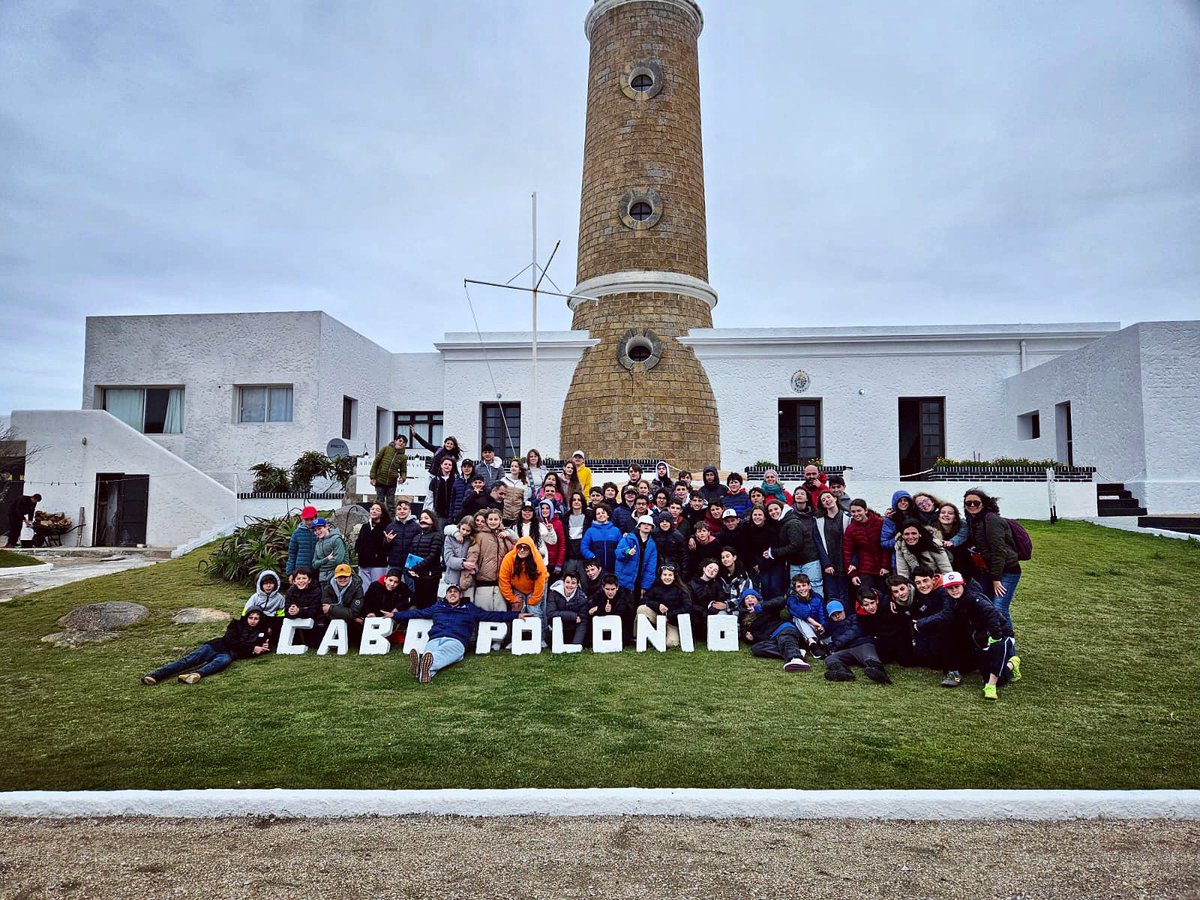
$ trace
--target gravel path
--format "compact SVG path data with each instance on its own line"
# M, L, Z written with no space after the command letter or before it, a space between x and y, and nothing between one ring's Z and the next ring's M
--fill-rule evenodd
M225 819L0 820L0 896L7 898L128 898L493 897L643 897L882 898L1157 898L1200 897L1200 822L937 822L710 820L631 818L574 818L440 819L406 818L329 820Z

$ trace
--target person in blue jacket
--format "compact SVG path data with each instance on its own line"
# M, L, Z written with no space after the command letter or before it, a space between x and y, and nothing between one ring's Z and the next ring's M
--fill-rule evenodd
M882 547L894 553L896 541L904 523L915 518L916 509L911 494L904 490L899 490L893 493L891 507L884 516L880 537L880 543ZM891 570L895 571L894 562Z
M864 674L871 680L881 684L891 683L876 650L873 640L863 629L853 613L847 613L842 603L835 600L828 603L826 609L828 639L832 652L825 660L825 679L832 681L850 681L856 679L849 665L856 663L864 667Z
M531 614L508 611L486 611L469 602L464 602L461 588L457 584L446 587L445 599L426 609L414 608L393 613L392 619L399 621L428 617L433 622L424 651L410 650L410 674L424 684L428 684L439 671L462 660L465 655L466 645L479 621L510 622L518 618L528 618Z
M808 575L799 573L792 578L792 589L785 597L788 614L801 634L804 645L815 657L822 658L825 654L825 649L819 643L826 630L825 601L821 595L814 590Z
M593 510L594 520L585 532L580 545L580 552L585 561L594 560L598 561L604 571L616 573L617 547L623 536L621 530L610 520L611 508L605 503L601 503Z
M649 589L655 582L658 575L657 549L652 537L654 521L650 515L643 515L637 521L636 530L623 536L618 544L616 552L616 574L620 586L630 592L636 606L642 602L642 592Z
M290 585L297 570L313 568L313 553L316 542L316 538L312 530L312 524L318 514L316 508L310 505L303 508L300 515L300 523L290 537L285 573Z

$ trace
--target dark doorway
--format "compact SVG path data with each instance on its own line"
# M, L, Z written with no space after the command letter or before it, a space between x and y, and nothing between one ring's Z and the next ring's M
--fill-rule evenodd
M1056 460L1069 466L1074 466L1073 445L1073 436L1071 406L1070 402L1057 403L1055 409L1056 417Z
M149 475L129 475L122 473L97 474L94 519L93 546L119 546L130 547L145 544L147 532Z
M937 460L945 455L945 418L943 397L926 397L922 398L898 398L899 468L901 478L917 477L933 466Z
M783 466L794 465L806 465L815 460L821 459L821 399L780 399L779 403L778 452L778 464Z

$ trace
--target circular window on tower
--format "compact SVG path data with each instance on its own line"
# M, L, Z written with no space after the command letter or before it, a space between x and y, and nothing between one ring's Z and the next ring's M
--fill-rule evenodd
M639 191L629 191L620 199L619 214L623 223L629 228L635 230L646 230L655 226L662 217L662 198L657 192L650 189Z
M644 61L630 64L626 66L620 84L623 93L631 99L650 99L661 92L664 82L661 65L652 61Z
M654 368L660 361L663 349L661 339L651 329L629 329L617 343L617 354L619 365L631 371L637 363L647 370Z

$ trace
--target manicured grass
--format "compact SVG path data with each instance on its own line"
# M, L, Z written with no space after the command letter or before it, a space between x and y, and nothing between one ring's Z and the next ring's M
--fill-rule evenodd
M8 550L0 549L0 568L11 568L35 565L41 564L41 561L28 555L14 552Z
M243 663L200 685L140 686L139 675L221 632L219 626L172 626L169 617L183 606L213 605L237 612L248 592L214 582L195 570L196 556L15 599L0 609L0 789L271 787L368 788L654 786L842 788L1135 788L1200 787L1192 752L1200 745L1200 635L1195 600L1200 571L1200 545L1066 523L1028 525L1036 546L1013 608L1026 678L985 704L975 675L955 691L938 687L940 672L893 669L894 686L827 683L819 672L784 676L778 664L739 653L471 656L426 687L415 684L398 652L385 657L279 657ZM80 603L118 599L145 603L154 615L113 641L70 652L39 643L61 615Z

